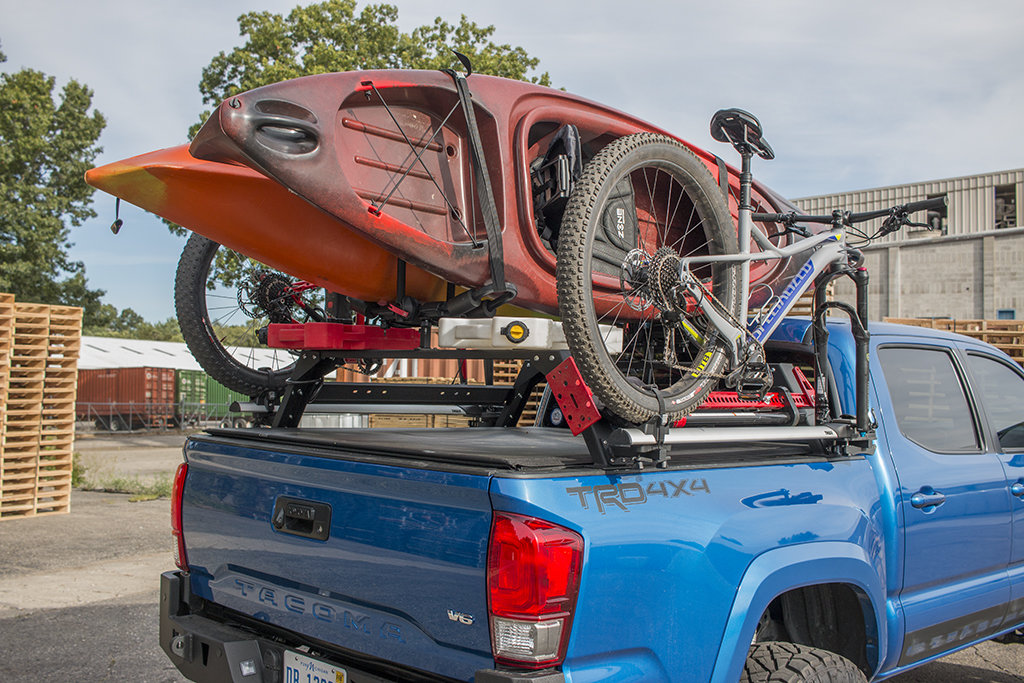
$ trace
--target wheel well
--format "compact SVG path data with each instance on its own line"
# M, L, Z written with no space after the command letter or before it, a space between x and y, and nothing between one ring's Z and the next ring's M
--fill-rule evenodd
M853 662L869 677L877 662L877 636L868 634L868 624L874 625L874 611L865 594L857 588L846 584L832 583L807 586L792 590L777 597L772 601L760 619L755 637L756 641L782 641L824 649L840 655Z

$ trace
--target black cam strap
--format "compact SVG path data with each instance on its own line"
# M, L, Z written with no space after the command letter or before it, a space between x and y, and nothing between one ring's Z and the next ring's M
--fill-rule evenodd
M478 126L466 77L453 71L448 71L454 80L466 120L469 135L471 159L487 237L491 278L494 291L498 293L506 290L501 229L492 187L486 165Z

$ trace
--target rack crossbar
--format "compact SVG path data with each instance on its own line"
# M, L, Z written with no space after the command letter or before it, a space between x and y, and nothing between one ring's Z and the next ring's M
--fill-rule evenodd
M719 443L731 442L836 440L847 437L838 430L830 426L773 426L769 427L689 427L670 429L665 433L662 443L666 445ZM638 429L620 429L613 432L614 446L657 446L659 442L655 435L648 434Z

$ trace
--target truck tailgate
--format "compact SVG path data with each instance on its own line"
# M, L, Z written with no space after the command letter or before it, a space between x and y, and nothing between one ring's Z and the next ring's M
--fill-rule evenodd
M476 670L493 666L487 616L486 556L491 517L488 474L402 466L345 457L318 449L260 447L260 443L204 437L190 439L185 449L189 469L184 490L182 519L193 594L249 616L331 644L398 663L467 680Z

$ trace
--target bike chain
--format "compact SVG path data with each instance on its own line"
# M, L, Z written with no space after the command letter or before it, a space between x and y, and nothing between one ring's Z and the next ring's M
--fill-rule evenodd
M733 314L716 297L713 292L702 287L702 298L706 297L712 301L731 323L741 330L745 328ZM676 365L672 365L673 369L692 374L698 374L717 379L724 379L728 377L731 372L722 372L714 373L697 370L696 363L687 367ZM753 340L758 347L762 357L764 357L764 352L763 345Z
M648 278L648 290L651 296L650 303L663 311L676 309L674 302L677 298L678 282L666 289L664 285L665 281L678 280L678 266L680 259L676 253L666 246L658 249L652 257L649 267L654 276ZM696 362L686 366L675 363L675 336L678 326L663 322L667 330L664 351L665 358L672 360L666 364L674 370L693 375L700 375L716 379L725 379L731 373L725 372L711 373L706 370L698 370ZM739 329L745 328L738 320L711 291L702 288L702 299L706 297ZM764 353L763 346L754 340L762 357Z

